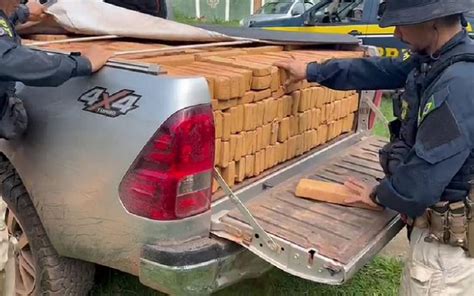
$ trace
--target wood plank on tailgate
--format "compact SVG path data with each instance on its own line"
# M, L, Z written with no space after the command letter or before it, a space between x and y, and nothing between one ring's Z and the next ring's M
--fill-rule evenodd
M342 183L350 176L364 178L373 182L384 176L383 172L378 162L378 151L386 142L375 138L370 138L350 148L325 164L301 173L286 181L266 191L246 204L250 211L266 232L277 238L295 245L307 250L316 249L318 254L345 265L350 264L356 257L361 257L373 239L378 236L397 216L395 212L388 210L379 212L319 202L295 197L294 193L300 178L307 178ZM244 237L249 238L253 237L252 229L241 214L237 210L233 210L221 217L219 222L227 226L231 229L240 229ZM236 237L235 242L243 243L242 238Z

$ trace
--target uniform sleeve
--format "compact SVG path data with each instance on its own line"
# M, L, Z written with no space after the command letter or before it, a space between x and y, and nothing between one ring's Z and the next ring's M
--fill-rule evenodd
M60 85L72 77L81 76L86 76L92 74L91 65L88 59L78 56L70 56L59 54L48 54L44 52L35 51L14 43L8 37L4 36L0 38L0 80L7 81L19 81L30 86L56 86Z
M29 18L30 14L29 8L26 5L22 4L21 4L15 12L10 18L11 23L14 25L21 24L27 22Z
M463 115L463 108L473 110L474 97L468 93L474 83L453 83L450 88L443 88L432 95L420 114L419 121L421 121L418 131L415 144L404 161L390 177L383 180L376 190L377 199L382 205L412 217L418 217L428 208L440 201L443 193L453 178L460 170L471 153L470 127L472 119L466 120L466 116L472 117L468 112Z
M316 63L309 64L307 70L307 74L309 82L316 82L330 88L340 90L368 90L391 89L396 89L404 87L409 73L414 68L414 64L411 58L405 61L398 59L391 58L369 57L371 58L349 59L334 59L322 64Z

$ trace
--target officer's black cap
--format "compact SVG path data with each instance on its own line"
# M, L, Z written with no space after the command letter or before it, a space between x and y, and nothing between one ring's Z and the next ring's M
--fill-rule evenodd
M386 0L386 7L380 22L380 27L385 27L405 25L410 25L422 23L447 16L465 13L470 11L474 11L474 0Z

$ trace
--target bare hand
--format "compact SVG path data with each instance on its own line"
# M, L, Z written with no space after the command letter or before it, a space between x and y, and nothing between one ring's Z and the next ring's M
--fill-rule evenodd
M107 62L113 55L112 51L105 50L99 46L95 45L83 51L82 52L82 56L86 58L91 62L92 68L92 72L96 72L100 70Z
M283 61L275 62L274 65L287 71L288 75L288 78L286 82L285 80L285 87L289 85L306 79L307 77L307 63L301 62L293 58L294 59L289 59L285 61Z
M350 205L354 205L358 204L367 206L373 209L381 210L382 208L371 200L370 196L375 188L375 186L353 178L351 178L343 184L346 186L346 187L355 193L353 197L346 199L344 202Z
M31 0L26 4L29 10L30 15L28 21L31 21L36 22L40 21L46 16L45 11L46 11L46 7L42 5L38 2L35 0Z

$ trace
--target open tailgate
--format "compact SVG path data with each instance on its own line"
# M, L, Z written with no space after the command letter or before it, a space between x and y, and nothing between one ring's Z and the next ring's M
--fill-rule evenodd
M301 177L342 183L350 176L374 179L384 177L383 172L378 162L378 151L386 142L374 137L369 137L350 147L320 165L316 164L271 188L246 203L247 208L262 227L279 245L278 252L273 251L252 228L243 216L237 209L216 213L213 217L212 234L236 242L273 265L293 275L316 282L330 284L341 284L351 278L356 272L379 252L404 226L396 212L388 210L378 212L324 203L298 198L293 194Z

